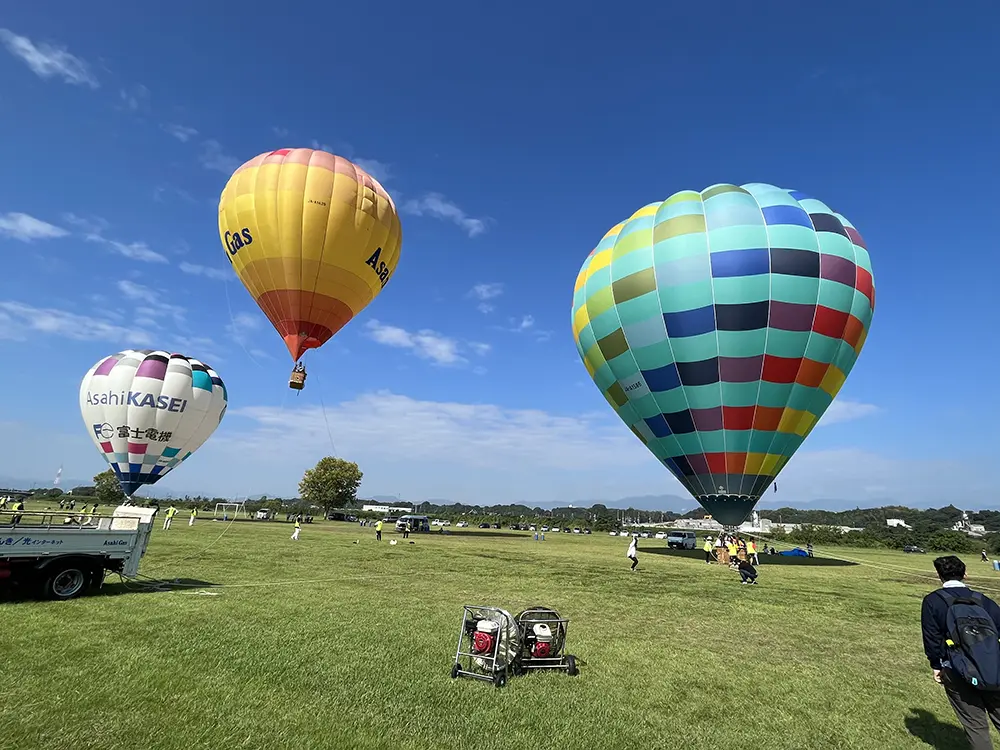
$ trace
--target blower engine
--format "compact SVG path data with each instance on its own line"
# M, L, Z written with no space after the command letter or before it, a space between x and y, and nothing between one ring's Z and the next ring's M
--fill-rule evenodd
M549 658L552 654L552 643L553 637L549 625L544 623L536 623L531 630L534 637L530 647L530 653L533 658Z
M473 652L478 655L487 655L492 653L496 647L499 624L492 620L484 619L478 621L472 634L472 640Z

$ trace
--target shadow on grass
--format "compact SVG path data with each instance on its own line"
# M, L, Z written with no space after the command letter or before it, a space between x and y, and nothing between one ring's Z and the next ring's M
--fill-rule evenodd
M854 566L858 563L835 559L818 557L799 557L776 555L770 555L758 554L760 566L771 566L775 565L790 566L837 567ZM644 547L640 545L638 549L640 555L645 554L654 554L675 557L681 557L704 562L704 552L700 550L680 550L663 547Z
M129 594L138 594L161 593L173 591L194 591L214 588L219 584L192 579L181 578L176 580L166 581L156 580L108 581L99 589L84 593L80 598L111 597ZM0 604L12 604L21 602L44 601L46 600L28 587L20 586L8 586L0 590Z
M469 529L467 530L462 530L442 532L423 532L419 534L411 533L411 537L423 536L442 537L465 537L488 538L520 538L529 539L533 538L532 532L526 532L478 529L474 530Z
M111 597L129 594L138 594L161 593L175 591L194 591L215 588L219 584L194 579L181 578L168 580L107 580L100 590L94 592L91 596Z
M936 750L952 750L968 746L964 731L953 724L944 722L929 712L923 709L911 708L912 715L906 717L904 721L906 727L910 734Z

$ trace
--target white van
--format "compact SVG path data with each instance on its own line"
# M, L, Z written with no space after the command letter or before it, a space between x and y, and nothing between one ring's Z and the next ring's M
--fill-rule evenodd
M671 531L667 537L667 544L668 548L685 549L695 549L696 545L696 534L692 531Z

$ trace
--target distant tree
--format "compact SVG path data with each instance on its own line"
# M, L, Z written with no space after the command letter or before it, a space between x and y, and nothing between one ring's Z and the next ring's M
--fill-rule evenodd
M101 504L106 505L117 506L121 504L126 500L117 477L110 468L94 477L94 495Z
M80 486L74 488L70 491L72 495L79 497L93 497L95 494L95 487L91 486Z
M313 468L306 471L299 485L301 500L305 503L322 507L325 514L336 507L348 507L356 502L358 489L363 477L363 473L356 463L333 457L324 457Z

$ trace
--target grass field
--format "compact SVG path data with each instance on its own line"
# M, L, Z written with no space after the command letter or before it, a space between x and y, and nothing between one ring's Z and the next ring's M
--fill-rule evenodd
M740 586L735 572L691 558L643 551L665 543L643 539L638 572L629 572L624 538L554 534L538 544L527 534L412 535L413 544L376 543L373 529L338 523L306 524L297 543L286 523L200 521L191 530L180 515L172 531L156 531L140 571L152 578L183 581L182 587L159 592L110 579L102 593L69 602L8 601L0 604L4 678L0 683L0 749L266 748L462 748L756 748L761 750L962 747L964 740L940 687L933 683L920 644L919 604L931 586L931 556L831 548L830 553L867 563L853 566L775 565L762 558L760 586ZM515 613L530 605L549 605L571 619L567 648L582 660L579 677L552 672L513 678L505 688L449 677L464 603L499 605ZM991 568L969 559L974 584L1000 590Z

